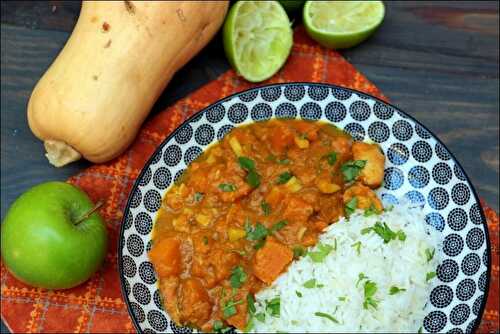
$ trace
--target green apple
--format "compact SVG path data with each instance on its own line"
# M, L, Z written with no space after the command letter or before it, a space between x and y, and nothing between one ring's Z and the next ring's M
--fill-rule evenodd
M87 280L94 273L99 269L106 255L107 243L107 234L105 224L87 195L79 188L63 182L47 182L33 187L19 197L9 209L1 227L1 253L4 263L10 272L19 280L30 285L50 289L64 289L76 286Z

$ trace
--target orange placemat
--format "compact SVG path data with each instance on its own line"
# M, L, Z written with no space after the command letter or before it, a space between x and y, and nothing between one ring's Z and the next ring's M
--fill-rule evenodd
M177 127L192 114L228 95L256 86L241 79L231 69L218 78L151 118L144 126L133 144L127 152L109 163L93 166L70 178L68 182L83 188L93 200L105 200L105 204L100 211L107 222L110 242L109 250L104 267L87 282L79 287L63 291L50 291L29 287L17 281L1 266L1 282L2 318L10 329L15 332L135 332L121 295L117 261L117 245L120 226L126 201L133 184L144 164L160 143ZM298 27L295 32L293 49L285 67L272 78L263 84L296 81L323 82L335 84L355 89L385 99L381 92L338 53L321 47L307 37L302 27ZM488 220L492 245L492 277L488 302L479 332L498 331L499 312L498 289L499 259L498 237L499 231L498 214L483 204Z

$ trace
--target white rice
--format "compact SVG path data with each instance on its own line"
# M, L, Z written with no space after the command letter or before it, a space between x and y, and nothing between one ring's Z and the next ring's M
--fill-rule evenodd
M254 318L252 332L351 332L417 332L422 325L428 299L436 279L426 280L426 273L435 272L441 256L441 247L439 233L432 227L426 224L422 210L418 208L411 208L405 205L394 207L391 211L367 217L361 212L354 213L349 220L343 219L327 228L320 238L319 242L333 246L337 243L336 250L331 251L322 263L314 263L308 255L291 264L287 272L281 275L273 284L256 295L256 313L266 313L264 323ZM360 230L374 225L377 221L384 222L394 231L403 230L406 235L406 241L395 240L385 243L379 235L373 232L362 235ZM356 286L360 272L377 285L377 291L374 297L379 303L376 309L370 306L366 310L363 306L365 278ZM280 296L280 316L275 317L266 312L266 300L270 300ZM318 288L304 288L304 283L312 279L325 286ZM407 290L390 296L389 291L393 285ZM435 249L435 255L431 261L427 262L426 249ZM336 319L338 323L314 314L318 312L329 314ZM352 245L359 241L361 242L360 255ZM297 296L297 290L302 297ZM311 250L317 250L317 246Z

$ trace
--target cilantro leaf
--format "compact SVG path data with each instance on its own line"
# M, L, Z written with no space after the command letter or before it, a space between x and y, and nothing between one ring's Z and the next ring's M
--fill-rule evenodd
M203 199L204 195L204 194L200 192L196 192L193 196L194 203L195 202L199 202Z
M397 287L398 286L391 286L389 292L390 295L394 295L401 292L406 291L406 289Z
M304 247L300 246L295 246L293 249L294 258L296 258L296 259L307 254L307 250Z
M376 309L378 304L378 302L374 299L373 298L378 289L376 283L368 280L364 284L364 295L365 299L363 305L364 309L368 309L368 306L371 306Z
M286 165L290 164L291 161L287 158L282 158L284 159L279 159L278 158L277 163L282 165Z
M285 227L288 223L288 221L286 220L281 220L275 224L270 228L270 232L273 233L280 230Z
M318 250L313 252L308 252L308 256L310 256L313 262L318 263L322 262L326 257L333 249L333 247L327 244L318 243Z
M242 284L246 281L247 277L247 275L241 266L237 266L232 269L232 270L230 278L230 282L232 287L235 288L240 288Z
M265 313L258 313L254 315L255 318L261 322L264 322L265 320Z
M326 313L320 312L315 312L314 314L319 317L322 317L328 319L333 322L338 324L340 322L337 319L330 315Z
M360 234L365 234L370 232L372 231L381 237L384 241L384 243L388 243L392 240L396 240L396 238L401 241L405 241L406 239L406 234L401 230L395 232L392 230L390 228L385 222L383 223L377 221L374 226L362 229Z
M291 172L287 171L279 175L277 180L277 184L284 184L286 183L292 178L293 174Z
M261 203L261 208L263 212L264 216L269 216L271 213L271 208L270 204L263 200Z
M247 171L250 171L255 170L255 162L251 159L246 157L240 156L239 158L238 156L238 161L241 168Z
M221 191L226 192L232 192L236 190L237 189L235 185L234 184L226 183L220 183L218 187Z
M369 277L365 276L365 274L361 272L361 273L358 274L358 280L356 284L356 287L358 287L358 285L363 279L367 279Z
M378 210L377 209L373 203L372 203L368 209L365 209L364 214L365 217L368 217L376 214L380 214L380 211Z
M357 197L353 197L349 202L345 204L345 212L347 216L349 216L354 213L357 207L358 202Z
M299 291L295 291L296 295L300 298L303 296L301 292Z
M246 182L253 188L255 188L259 186L260 184L260 175L254 170L250 170L246 176Z
M357 177L366 164L366 160L357 160L353 161L351 160L344 163L341 167L341 172L343 173L344 179L347 182L354 181Z
M256 310L255 305L255 300L252 294L250 293L248 293L246 298L247 302L247 307L250 315L251 313L251 315L255 314Z
M334 165L337 159L337 153L335 152L329 152L329 153L323 156L323 157L327 159L328 164L332 166L333 165Z
M280 297L278 296L269 301L266 300L266 310L271 316L278 317L280 316Z
M430 262L433 258L435 254L435 249L426 249L425 251L427 262Z
M355 248L358 255L360 255L360 249L362 244L361 241L357 241L357 242L352 244L351 247Z
M436 277L436 272L428 272L426 275L426 282L428 282L435 277Z
M316 279L311 279L307 281L302 285L306 288L311 289L316 287Z
M261 223L257 223L255 227L253 229L251 226L247 221L247 225L245 225L246 235L246 239L248 240L255 241L260 240L266 237L269 233L268 229L263 225Z

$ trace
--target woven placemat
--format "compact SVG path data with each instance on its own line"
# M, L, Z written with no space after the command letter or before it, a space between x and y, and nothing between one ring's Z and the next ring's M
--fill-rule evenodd
M192 114L229 95L256 86L239 78L234 71L229 70L218 78L153 117L145 124L132 146L122 155L109 163L91 166L68 180L86 191L93 200L104 200L105 204L100 211L107 222L110 244L104 267L83 285L72 289L61 291L50 291L29 287L15 280L1 264L1 317L13 332L135 332L121 295L117 259L117 244L123 212L129 193L144 164L160 143L176 128ZM283 69L264 84L298 81L330 83L362 91L380 98L386 100L380 91L338 53L321 47L307 37L302 26L295 29L293 50ZM498 288L499 260L498 235L498 215L483 203L483 207L488 219L492 248L492 278L488 303L478 332L498 332L499 311Z

